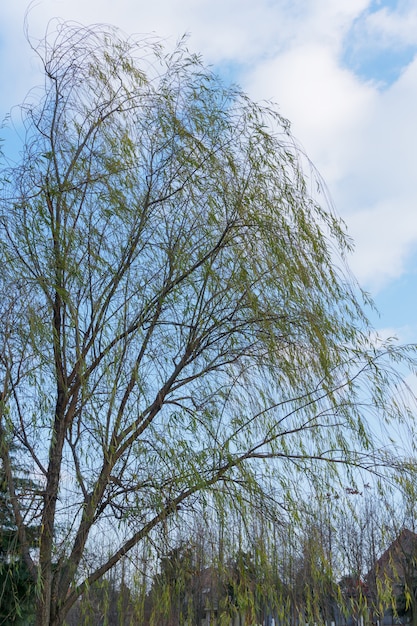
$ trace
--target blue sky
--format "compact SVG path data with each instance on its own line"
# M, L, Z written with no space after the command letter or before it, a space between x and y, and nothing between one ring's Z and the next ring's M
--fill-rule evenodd
M383 335L396 335L403 341L417 342L417 118L417 3L413 0L178 0L64 0L38 0L30 6L29 25L32 36L42 36L50 19L56 17L87 23L105 22L115 24L128 33L154 33L163 37L169 47L185 33L189 33L189 47L230 80L237 82L256 100L274 100L279 106L281 113L291 121L293 133L323 176L337 211L343 218L357 246L349 264L361 285L373 295L381 315L372 319ZM29 89L40 81L36 59L28 47L23 34L24 17L29 4L26 0L2 3L0 10L0 118L21 101Z
M411 38L403 37L404 32L398 32L395 26L395 19L406 19L409 12L407 5L399 1L390 1L376 0L372 2L352 20L351 25L344 39L341 59L343 64L363 81L371 80L377 82L380 88L386 88L393 84L400 77L401 73L412 61L416 52L415 41Z

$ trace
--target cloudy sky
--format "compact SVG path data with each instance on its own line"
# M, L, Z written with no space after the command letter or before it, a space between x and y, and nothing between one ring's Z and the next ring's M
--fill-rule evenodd
M403 341L417 341L417 3L413 0L37 0L31 4L28 22L32 36L42 36L49 21L55 17L84 23L113 23L128 33L153 33L164 38L169 48L185 33L189 33L189 48L202 54L205 62L231 81L238 82L254 100L271 100L277 103L282 114L291 121L293 133L323 176L337 211L343 218L357 247L349 262L361 285L372 294L380 311L380 318L373 317L374 325L385 334L395 334ZM30 87L37 83L37 63L24 38L24 18L29 4L26 0L2 1L0 9L0 119L4 117L12 106L21 102ZM0 136L7 139L11 135L3 129Z

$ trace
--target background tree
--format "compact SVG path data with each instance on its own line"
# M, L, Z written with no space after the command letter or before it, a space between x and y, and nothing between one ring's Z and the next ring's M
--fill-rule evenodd
M33 623L34 615L33 607L35 602L35 584L20 550L18 535L13 509L7 485L6 473L0 455L0 624L23 624L27 625ZM33 513L27 503L33 500L33 494L40 490L41 486L35 482L19 464L16 458L18 452L10 444L9 453L12 464L14 479L14 489L21 505L22 514L29 513L30 517L25 520L29 544L32 549L36 550L39 533L39 527L32 518Z
M33 92L21 109L26 133L20 163L4 168L0 215L1 305L7 314L1 333L0 377L5 391L1 407L2 455L21 553L38 588L37 625L60 624L75 601L141 541L205 502L219 509L231 502L243 515L246 501L257 501L265 514L288 509L289 503L328 484L319 478L321 466L335 480L341 467L380 471L401 463L373 440L371 421L405 420L401 397L390 392L400 377L390 367L410 353L389 344L376 347L370 340L368 322L342 259L351 246L337 217L309 193L320 181L311 167L306 182L288 124L274 109L253 103L237 89L226 87L181 44L169 55L155 41L126 39L110 28L87 28L60 23L35 48L45 72L43 92ZM41 478L43 493L32 505L40 508L39 552L32 559L26 519L15 486L9 450L14 441L22 447L24 460ZM85 559L98 537L107 537L108 549L98 565Z
M130 588L126 583L122 572L117 568L109 575L104 577L88 588L72 607L65 620L65 626L101 626L105 624L109 626L130 626L134 624L143 624L143 614L141 610L137 610L135 599L132 595ZM129 579L129 583L134 582Z
M151 623L156 625L171 626L200 622L196 617L192 591L193 584L200 573L193 562L195 555L192 547L186 544L180 544L160 558L160 571L155 578L150 594L153 606Z

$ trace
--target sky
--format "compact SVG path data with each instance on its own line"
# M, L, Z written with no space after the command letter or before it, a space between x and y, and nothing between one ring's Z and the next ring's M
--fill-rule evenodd
M36 59L25 40L24 23L28 9L27 23L32 37L42 37L50 20L56 17L85 24L108 23L118 26L128 34L155 34L165 41L168 48L185 34L189 35L188 46L193 52L201 53L204 61L227 80L237 83L256 101L274 101L283 116L290 120L294 136L322 175L337 213L342 217L356 248L348 262L361 285L374 299L380 315L372 315L373 324L383 336L397 336L401 342L417 342L417 3L413 0L150 0L36 0L30 4L25 0L2 0L0 8L0 121L4 118L13 106L21 102L30 88L41 82ZM12 135L3 127L0 137L8 140Z

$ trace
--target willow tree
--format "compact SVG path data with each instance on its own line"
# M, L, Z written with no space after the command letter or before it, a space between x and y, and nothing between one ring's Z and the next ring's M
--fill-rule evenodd
M157 528L199 506L267 500L268 508L290 502L298 484L307 492L319 485L320 467L329 475L339 467L375 467L388 462L374 443L369 417L375 413L379 422L402 417L400 403L390 395L390 385L397 380L389 365L402 355L391 346L372 347L361 297L344 264L349 245L343 226L315 189L320 182L313 169L304 177L300 157L287 123L275 109L255 104L237 88L227 87L181 44L169 54L154 40L129 40L111 28L86 28L62 23L35 48L41 61L46 83L21 106L25 137L19 164L5 162L0 212L1 300L1 455L21 551L37 589L37 625L60 624L79 596ZM21 449L20 462L43 486L22 504L9 458L13 445ZM98 536L108 544L100 559L87 560ZM27 530L35 521L40 527L38 550L32 550Z

